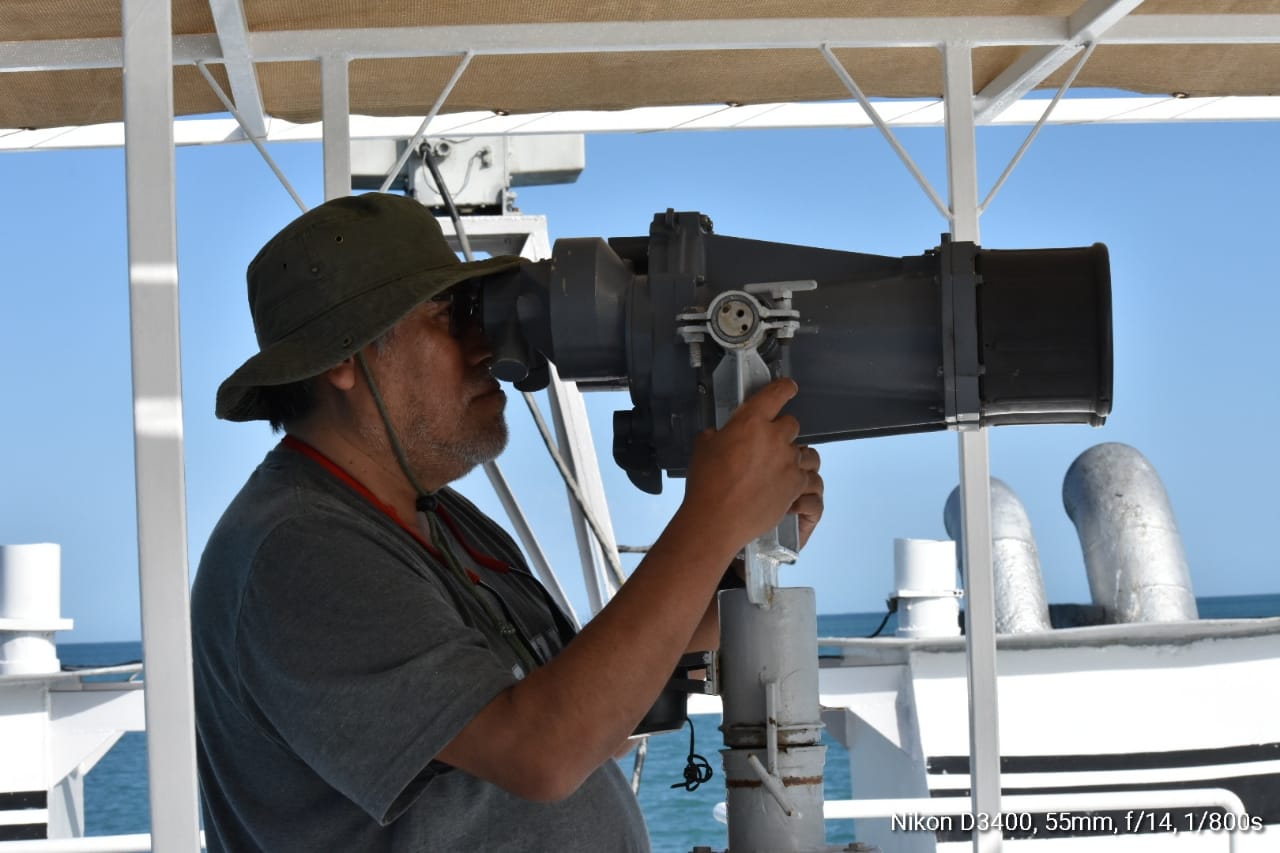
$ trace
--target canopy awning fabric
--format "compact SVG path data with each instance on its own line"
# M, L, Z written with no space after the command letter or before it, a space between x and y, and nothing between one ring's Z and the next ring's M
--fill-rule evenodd
M690 104L807 102L849 98L849 92L818 48L827 44L868 97L940 97L943 86L940 45L954 40L972 45L975 94L1024 66L1056 69L1031 86L1057 88L1074 64L1051 54L1098 43L1074 85L1150 94L1199 96L1280 94L1280 0L1092 0L969 0L963 4L929 0L712 0L695 4L673 0L446 0L428 3L411 0L173 0L175 112L178 116L222 112L222 104L195 65L203 62L225 90L235 91L234 78L256 80L262 113L300 123L320 119L322 56L349 59L350 112L374 117L426 114L468 50L474 55L443 107L443 113L483 110L514 114ZM0 8L0 128L45 128L119 121L122 117L121 0L8 0Z

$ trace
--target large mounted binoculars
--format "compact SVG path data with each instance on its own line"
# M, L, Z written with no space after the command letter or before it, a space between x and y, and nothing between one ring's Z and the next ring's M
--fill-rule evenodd
M1059 423L1102 424L1111 410L1112 340L1109 263L1106 246L1006 251L948 240L916 257L888 257L714 235L710 219L698 212L657 213L647 237L560 239L550 259L484 279L462 303L477 312L494 352L492 374L526 391L547 386L549 362L583 389L629 389L633 409L614 413L613 457L640 489L657 494L662 488L661 472L683 476L696 434L717 424L717 366L746 352L772 376L791 375L800 391L785 410L799 419L803 443L983 426Z

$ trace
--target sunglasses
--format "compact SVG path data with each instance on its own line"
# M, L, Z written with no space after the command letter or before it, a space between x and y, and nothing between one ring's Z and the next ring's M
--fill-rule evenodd
M447 303L449 307L449 330L451 335L461 340L473 326L482 328L482 307L478 282L474 281L467 281L455 285L442 293L432 297L430 301L440 303Z

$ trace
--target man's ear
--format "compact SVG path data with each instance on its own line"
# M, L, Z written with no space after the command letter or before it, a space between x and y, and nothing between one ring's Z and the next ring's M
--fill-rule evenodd
M356 366L354 357L350 357L321 374L322 379L338 390L348 392L354 388L356 381Z

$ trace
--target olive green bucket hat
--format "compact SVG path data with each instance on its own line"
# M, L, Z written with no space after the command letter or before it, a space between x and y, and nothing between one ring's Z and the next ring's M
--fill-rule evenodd
M267 243L250 264L247 271L249 306L260 351L225 380L217 391L216 417L237 422L269 418L260 389L311 378L337 365L377 339L420 304L467 279L512 269L521 262L517 256L499 256L475 262L461 262L450 248L437 221L427 208L406 196L371 193L331 200L298 217Z

